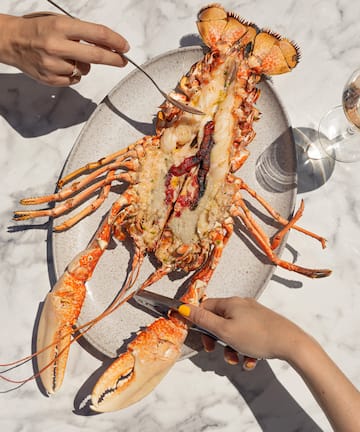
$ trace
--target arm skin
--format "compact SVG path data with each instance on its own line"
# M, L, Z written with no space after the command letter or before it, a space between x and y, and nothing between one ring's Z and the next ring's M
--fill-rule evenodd
M102 25L87 22L61 15L48 13L39 13L23 17L0 14L0 62L16 67L33 78L46 84L56 86L67 86L78 82L82 76L70 77L75 63L81 75L85 75L89 72L91 63L110 65L121 67L126 65L126 61L119 54L127 52L129 48L128 42L119 34Z
M277 358L288 362L302 378L323 410L335 431L344 432L360 432L360 393L347 378L316 341L299 327L284 317L263 306L253 299L247 298L232 297L227 299L206 299L200 308L190 305L181 306L179 312L189 320L209 330L231 346L235 350L250 357L259 358ZM206 343L209 349L211 344L208 339Z

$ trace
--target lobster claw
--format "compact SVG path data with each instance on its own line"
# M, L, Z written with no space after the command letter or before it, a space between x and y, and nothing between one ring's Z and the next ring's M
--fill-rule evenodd
M95 268L96 264L101 256L105 247L100 247L100 237L97 237L95 241L86 249L73 259L62 276L57 282L51 292L47 294L41 314L37 335L37 364L42 383L46 391L51 394L56 392L61 386L64 376L70 346L72 341L71 338L73 332L85 298L86 292L85 282L90 278Z
M119 356L110 366L100 378L94 387L91 398L92 402L91 409L98 412L109 412L125 408L145 397L154 389L178 359L181 353L181 347L187 335L186 325L178 319L171 317L170 319L160 318L139 333L129 345L127 351Z

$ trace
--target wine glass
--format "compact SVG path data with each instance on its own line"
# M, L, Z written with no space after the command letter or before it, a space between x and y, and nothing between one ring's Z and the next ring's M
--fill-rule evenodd
M346 83L343 91L342 100L342 105L336 107L332 109L324 116L320 122L318 132L320 142L324 151L331 157L337 161L344 162L354 162L360 160L360 68L354 71Z

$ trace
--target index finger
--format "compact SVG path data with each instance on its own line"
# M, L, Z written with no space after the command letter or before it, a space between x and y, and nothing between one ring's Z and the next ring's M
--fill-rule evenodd
M202 302L201 304L203 308L212 312L219 316L224 317L226 316L226 310L227 312L229 298L208 298L203 301Z
M223 325L224 319L220 316L209 311L201 307L189 304L183 304L178 307L177 311L184 317L198 326L212 333L217 337L219 337L219 333L223 331L222 327Z
M109 48L110 49L119 53L123 53L128 51L130 47L128 41L123 36L104 25L78 20L76 20L76 25L70 25L67 32L67 37L73 40L82 40L87 42L93 44Z

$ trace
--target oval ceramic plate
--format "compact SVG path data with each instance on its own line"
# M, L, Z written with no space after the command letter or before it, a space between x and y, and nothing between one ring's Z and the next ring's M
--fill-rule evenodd
M97 108L84 127L71 152L64 168L63 175L130 144L145 134L154 134L153 121L162 98L146 78L135 69L117 85ZM292 212L296 193L296 166L295 149L290 126L284 109L271 84L266 81L260 84L262 94L257 104L263 116L255 125L256 137L249 147L251 155L238 174L279 212L286 217ZM208 296L222 297L235 295L257 297L265 287L275 267L258 250L240 224L235 222L235 231L224 251L221 261L208 287ZM111 302L123 284L131 261L132 251L131 244L113 244L105 253L98 265L92 278L87 284L87 297L79 319L80 325L100 314ZM129 341L140 328L152 322L154 317L138 308L134 303L127 303L95 326L84 336L91 345L106 356L113 357L124 349L124 342ZM67 265L78 252L84 249L120 190L121 186L115 187L102 207L68 231L53 235L53 252L56 276L59 277ZM144 67L161 85L166 92L174 89L182 75L188 71L191 65L202 57L203 51L198 47L188 47L166 53L146 63ZM165 277L149 289L170 297L175 296L180 287L184 288L187 278L179 279ZM262 208L249 197L245 196L263 228L270 236L275 230L274 226L264 223L270 221ZM138 281L139 285L154 269L155 261L145 258ZM198 337L190 337L182 355L186 356L200 348Z

